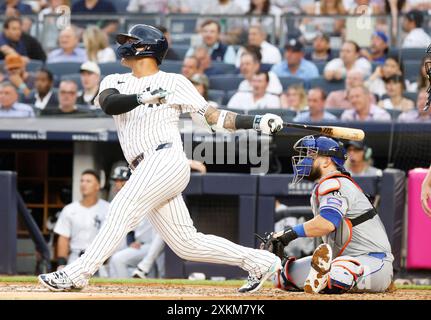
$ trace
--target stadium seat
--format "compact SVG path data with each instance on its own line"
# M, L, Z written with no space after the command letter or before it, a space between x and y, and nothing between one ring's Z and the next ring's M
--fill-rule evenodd
M346 109L338 108L325 108L325 112L326 111L334 115L338 118L340 118L342 114L345 110Z
M224 102L225 95L225 91L221 90L209 90L208 93L208 99L217 103L220 105L222 105Z
M222 62L218 62L214 61L213 60L212 65L215 69L220 70L222 74L234 74L236 73L236 69L235 65L231 64L229 64Z
M421 61L420 59L418 60L404 60L404 77L409 80L412 81L416 81L420 72L421 68Z
M181 73L182 65L182 61L176 60L164 60L162 64L160 66L160 70L170 73Z
M402 48L401 51L401 58L404 60L412 60L421 61L421 59L425 56L426 50L426 48Z
M416 103L418 93L416 92L406 92L402 95L405 97L408 99L409 99Z
M391 116L392 120L397 120L398 116L402 113L402 111L397 109L385 109Z
M318 78L314 78L309 81L309 88L321 87L324 91L328 94L333 91L340 90L344 90L345 85L344 81L327 81L325 78L321 77L316 77Z
M237 89L239 85L244 79L242 76L234 75L215 75L210 77L209 78L209 84L210 89L229 91L230 90Z
M34 59L30 60L26 67L26 70L30 72L35 72L42 68L44 64L44 62L40 60L32 60Z
M297 84L305 86L304 85L304 80L300 78L288 76L282 76L284 77L279 77L279 79L282 85L283 89L283 90L287 90L291 85L295 85Z
M60 77L60 81L66 80L70 80L74 82L78 85L79 90L81 90L83 89L81 81L81 78L79 73L74 73L72 74L67 74L63 75Z
M188 45L178 45L176 44L171 47L171 48L178 56L180 60L183 60L190 46Z
M259 115L267 113L270 113L278 115L285 121L291 121L297 114L297 112L292 110L277 108L268 108L266 109L254 109L248 110L248 114L251 115Z
M274 64L262 63L260 67L260 71L265 72L269 72L271 69L273 65Z
M118 73L127 73L131 71L130 69L120 64L122 63L118 62L109 62L107 63L103 63L99 64L100 69L102 74L106 75Z
M225 91L224 104L227 105L229 101L232 97L237 91L238 90L228 90L230 91Z
M318 62L314 62L316 66L318 69L319 74L322 75L323 75L323 72L325 67L327 63L326 61L320 61Z
M56 75L60 77L64 75L76 73L79 73L81 63L75 62L60 62L58 63L48 63L46 64L46 68L51 71L54 75Z
M127 11L126 9L129 3L129 0L114 0L116 1L112 1L114 5L115 6L118 13L127 13Z

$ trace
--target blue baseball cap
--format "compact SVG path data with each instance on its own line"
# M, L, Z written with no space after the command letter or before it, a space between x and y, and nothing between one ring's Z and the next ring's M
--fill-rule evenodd
M375 36L379 37L386 43L388 43L388 38L384 32L380 31L375 31L373 34L373 36Z

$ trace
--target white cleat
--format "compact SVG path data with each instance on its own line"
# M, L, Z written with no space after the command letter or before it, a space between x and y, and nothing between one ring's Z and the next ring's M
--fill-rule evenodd
M76 287L67 275L66 273L60 270L61 271L58 271L46 274L42 274L38 276L39 283L43 285L45 287L52 291L58 291L56 292L65 291L79 290L83 289L81 288Z
M267 280L273 275L278 272L282 269L282 266L281 261L279 257L276 257L276 259L266 273L265 273L259 278L250 275L247 280L247 281L238 291L238 292L243 293L253 293L259 290L265 282Z
M304 291L311 294L318 293L326 287L328 282L328 274L331 268L332 258L332 251L331 247L327 244L320 244L316 249L313 254L311 261L311 268L308 276L304 283Z

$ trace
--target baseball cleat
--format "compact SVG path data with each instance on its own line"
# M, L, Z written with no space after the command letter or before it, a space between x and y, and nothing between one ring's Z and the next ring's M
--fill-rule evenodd
M282 266L281 261L279 257L276 257L276 259L267 272L263 274L260 278L258 278L254 276L248 276L247 281L239 290L238 288L238 292L243 293L253 293L259 290L261 287L265 282L267 280L273 275L278 272L282 269Z
M133 278L137 278L146 279L148 274L143 271L138 267L133 271L132 276Z
M81 290L81 288L76 287L64 271L58 271L50 273L46 274L42 274L38 276L39 283L46 287L47 288L52 291L58 291L56 292L62 291Z
M331 247L327 244L320 244L314 252L311 261L311 268L307 278L304 283L304 291L307 293L318 293L325 288L326 288L328 280L328 274L331 268L332 258L332 251Z

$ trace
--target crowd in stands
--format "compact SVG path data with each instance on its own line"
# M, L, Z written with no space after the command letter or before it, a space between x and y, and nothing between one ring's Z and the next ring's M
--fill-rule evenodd
M261 109L279 110L283 116L297 122L376 121L431 122L431 113L420 110L426 101L426 89L429 84L423 64L426 60L425 49L430 44L431 2L424 0L322 0L318 1L274 0L138 0L120 1L98 0L5 0L0 6L2 26L0 36L0 117L81 116L105 116L95 101L101 79L109 73L127 72L116 53L115 34L119 31L120 23L114 16L122 13L169 14L200 14L188 46L176 44L169 30L163 25L156 26L167 36L170 47L161 71L182 73L212 105L244 113L251 113ZM372 33L362 33L360 37L349 19L357 19L363 12L393 17L391 19L374 19ZM50 15L69 5L73 24L59 27ZM279 28L274 29L271 15L275 17L276 26L283 25L282 14L307 15L289 24L297 26L285 33ZM73 15L112 15L112 19L73 21ZM242 15L251 19L206 18L204 14ZM35 25L49 30L35 36L33 32ZM415 49L424 51L419 58ZM398 23L403 33L397 33Z

